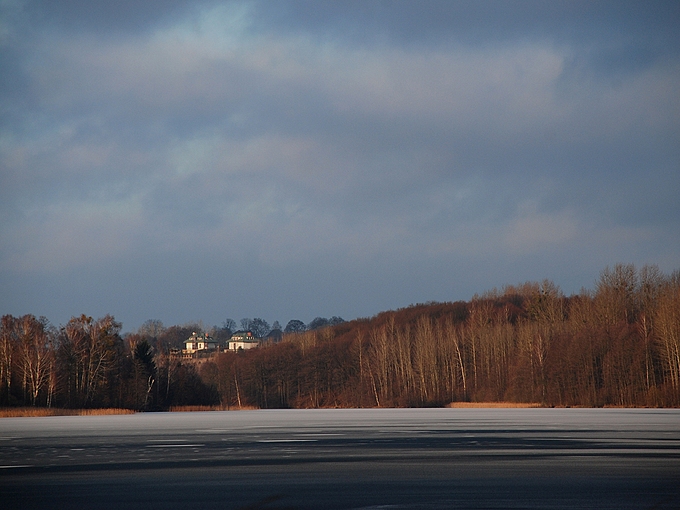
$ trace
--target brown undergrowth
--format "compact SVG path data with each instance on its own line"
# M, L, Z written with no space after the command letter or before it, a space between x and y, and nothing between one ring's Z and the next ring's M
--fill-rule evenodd
M523 403L501 402L453 402L446 405L447 408L537 408L542 407L541 404L535 403Z
M244 410L255 410L260 408L252 406L230 406L229 408L222 406L171 406L169 409L170 412L186 412L209 411L224 411L231 410L229 411Z
M133 414L136 412L128 409L107 408L99 409L72 409L50 408L19 407L17 408L0 408L0 418L19 417L37 417L60 416L79 416L108 415Z

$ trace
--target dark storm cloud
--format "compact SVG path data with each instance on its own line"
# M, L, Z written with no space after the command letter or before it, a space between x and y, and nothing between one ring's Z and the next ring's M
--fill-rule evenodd
M3 312L44 314L58 322L78 313L112 313L132 328L151 316L171 323L202 318L213 324L228 316L266 316L270 321L326 315L363 316L416 301L462 299L497 285L552 277L569 293L591 284L600 269L615 262L658 263L667 271L680 265L680 210L673 191L679 189L680 143L680 66L677 3L573 2L443 2L16 2L1 3L0 164L0 279L5 289Z

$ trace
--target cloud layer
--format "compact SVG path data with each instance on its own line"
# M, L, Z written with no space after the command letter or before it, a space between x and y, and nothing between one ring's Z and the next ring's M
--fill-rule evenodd
M0 300L2 313L40 313L59 323L78 313L113 313L130 329L153 317L170 324L199 319L213 325L228 317L261 316L271 321L334 315L352 318L420 301L466 299L493 286L550 277L568 293L590 286L603 266L617 262L654 263L669 271L680 267L680 47L677 32L680 10L675 3L507 2L483 11L475 3L165 2L132 3L3 1L0 31L3 82L0 86L0 280L7 291Z

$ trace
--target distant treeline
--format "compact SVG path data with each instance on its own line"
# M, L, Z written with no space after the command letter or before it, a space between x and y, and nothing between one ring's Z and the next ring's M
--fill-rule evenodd
M620 265L602 271L594 290L567 297L550 281L510 286L474 297L470 302L420 304L376 316L282 335L281 339L247 351L221 353L200 362L171 357L171 348L192 334L188 327L150 328L121 338L119 323L109 316L96 320L81 315L58 329L32 316L3 316L0 332L0 404L72 407L111 407L152 410L184 405L220 405L225 408L253 406L267 408L438 406L457 401L495 401L539 403L548 406L680 406L680 271L667 276L655 266Z

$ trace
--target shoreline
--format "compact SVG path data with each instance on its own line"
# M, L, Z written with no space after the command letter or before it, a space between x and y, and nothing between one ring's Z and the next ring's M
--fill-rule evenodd
M253 406L234 407L208 406L176 406L166 410L154 411L139 411L118 408L84 409L38 408L19 407L15 408L0 408L0 418L68 416L92 416L125 415L149 412L168 413L208 412L217 411L252 411L260 409ZM531 409L553 407L535 403L491 402L452 402L440 408L459 409ZM641 409L646 409L649 407L641 407L605 406L602 408ZM589 407L579 406L570 407L582 409ZM338 409L336 408L319 408L323 409ZM666 409L676 409L671 406Z

